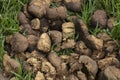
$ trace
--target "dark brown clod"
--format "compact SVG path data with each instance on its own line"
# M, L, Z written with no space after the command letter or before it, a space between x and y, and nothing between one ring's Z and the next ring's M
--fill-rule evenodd
M82 69L83 65L82 67L82 64L81 64L77 61L73 63L69 63L70 65L69 73L73 73L77 71Z
M68 73L68 68L67 63L63 62L62 62L59 68L57 68L57 74L63 75L64 76L68 75L69 71Z
M33 18L28 11L28 4L25 4L23 7L23 12L27 18L31 20Z
M103 40L101 39L96 38L94 35L90 35L86 36L86 38L84 40L84 41L88 47L92 48L93 49L102 50L103 46Z
M68 39L68 40L63 42L61 46L62 49L70 48L73 49L75 45L75 41L72 39Z
M84 65L87 69L89 73L88 74L94 77L94 79L98 70L98 67L96 61L95 61L89 57L84 55L82 55L81 57L80 55L79 62L80 63L84 64Z
M86 76L82 71L78 71L77 74L78 79L81 80L87 80Z
M28 11L33 15L38 18L42 18L46 13L46 9L50 4L50 0L32 0L29 5L28 7Z
M29 19L27 18L23 12L19 12L18 15L19 24L21 25L24 24L28 24L29 23Z
M44 16L46 14L45 7L44 7L39 10L39 6L37 6L31 5L31 7L30 5L28 9L29 11L29 12L38 18L40 18ZM41 14L41 12L42 12L42 13Z
M67 76L66 80L79 80L74 74L70 74L72 75Z
M36 49L38 40L39 38L33 35L28 35L27 40L28 38L29 47L28 47L30 51L34 51L32 50Z
M28 41L26 37L19 33L17 33L13 35L11 41L10 42L12 50L16 52L24 52L28 47Z
M84 21L75 16L74 16L70 18L74 23L75 24L76 32L79 33L80 39L85 39L86 37L86 36L90 35L88 31L88 27L87 26L84 22Z
M66 19L67 15L67 11L65 7L61 6L60 7L54 8L47 8L46 16L50 19Z
M100 50L94 50L92 55L91 58L95 60L99 60L104 58L106 55L104 51Z
M98 33L96 37L103 40L104 42L108 41L112 39L109 35L103 32L99 33Z
M57 45L58 44L62 42L62 33L61 32L56 30L53 30L48 32L50 36L52 43L53 44Z
M119 80L120 78L120 69L115 67L116 66L111 66L107 67L104 71L103 70L99 76L99 79L97 80L108 80L106 79L111 80Z
M83 41L78 41L75 45L75 49L76 53L81 54L82 54L86 55L91 56L91 50L88 48L87 47Z
M59 20L52 20L50 24L50 30L56 30L61 31L63 29L61 27L63 23L63 21Z
M43 32L44 33L48 31L49 27L49 23L47 19L43 18L40 20L40 32Z
M0 80L11 80L9 78L5 77L3 73L0 73Z
M115 50L117 46L116 41L106 41L108 42L104 43L104 50L108 53L113 53Z
M75 17L73 18L72 19L75 25L77 31L75 31L79 33L79 38L83 40L87 47L94 49L96 49L101 50L103 47L103 40L97 38L93 35L90 35L88 31L88 29L86 25L83 21L84 20L79 19Z
M74 23L76 28L76 32L79 34L79 38L83 40L87 47L94 49L96 49L101 50L103 46L103 40L97 38L93 35L90 35L88 31L88 29L86 25L83 21L83 20L80 19L76 17L72 17L74 18L71 18Z
M109 58L102 59L98 61L98 65L100 69L104 70L105 69L109 66L118 66L116 67L120 66L120 63L117 58L111 57L107 57Z
M64 3L67 8L68 9L74 11L80 12L82 10L82 6L83 0L64 0Z
M107 24L107 15L105 11L103 10L96 10L93 15L91 20L91 24L95 27L98 25L99 26L102 28L106 28Z
M38 35L40 33L38 32L34 32L36 31L32 30L32 28L30 24L24 24L20 26L20 32L24 33L28 35Z
M53 51L51 51L48 56L48 60L52 63L52 65L56 67L57 70L60 66L61 64L61 59L62 58L58 57L57 53L56 53Z
M56 75L56 76L55 80L64 80L64 76L62 75Z
M3 57L3 64L6 75L10 75L12 71L17 72L18 72L20 65L20 63L13 59L7 54L4 54Z

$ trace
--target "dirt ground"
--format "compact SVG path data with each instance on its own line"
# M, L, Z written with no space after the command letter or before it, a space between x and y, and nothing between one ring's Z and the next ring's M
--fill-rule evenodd
M82 6L84 1L82 0L63 0L65 1L59 0L30 0L32 1L27 4L26 3L18 14L19 26L20 31L14 34L10 35L7 36L5 42L5 49L8 53L3 55L3 67L4 65L3 73L0 73L0 80L16 80L15 75L10 73L13 72L18 73L22 62L23 71L33 72L32 73L33 80L119 80L120 78L120 50L118 47L117 43L120 43L120 41L118 40L112 40L114 39L110 35L105 32L101 30L95 35L90 32L89 27L90 26L95 30L96 28L113 30L114 25L113 23L114 21L112 17L108 17L108 15L105 10L101 9L96 9L93 13L89 22L89 25L83 21L83 19L78 16L74 14L72 15L68 15L68 11L70 11L76 13L82 13L83 8ZM89 3L89 0L86 0L85 3ZM51 5L51 4L51 3L55 5Z

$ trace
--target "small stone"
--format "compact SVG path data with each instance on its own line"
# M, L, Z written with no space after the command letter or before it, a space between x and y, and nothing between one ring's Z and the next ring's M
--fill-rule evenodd
M37 18L36 18L31 21L31 25L33 29L38 30L40 29L40 20Z
M49 52L51 47L51 42L50 38L47 33L43 33L43 35L42 33L38 41L37 48L42 51L45 52Z

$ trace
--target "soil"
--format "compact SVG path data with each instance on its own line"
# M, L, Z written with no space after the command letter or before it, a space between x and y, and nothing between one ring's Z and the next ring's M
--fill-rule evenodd
M20 28L19 26L20 30L19 32L12 35L7 36L6 38L5 45L5 49L8 53L3 55L3 67L4 65L3 73L0 73L0 78L3 80L15 80L13 74L11 74L11 71L16 72L18 72L20 66L20 62L17 61L13 58L16 58L20 60L23 64L23 70L27 71L31 71L34 75L33 76L34 80L108 80L106 79L112 80L116 80L120 79L120 49L118 53L116 50L117 46L116 41L112 39L110 35L104 32L101 32L96 35L91 34L88 30L88 26L84 22L84 21L76 16L68 16L67 11L68 10L79 12L82 12L82 8L83 0L51 0L53 1L47 0L33 0L29 3L24 5L22 11L18 13L18 17ZM113 25L113 18L109 19L107 17L107 13L103 10L95 10L90 21L90 22L94 29L97 25L102 28L108 28L112 31ZM59 5L58 7L53 7L55 8L50 7L50 3L52 3L53 2ZM77 39L75 39L75 34L79 35ZM68 17L72 19L70 21Z

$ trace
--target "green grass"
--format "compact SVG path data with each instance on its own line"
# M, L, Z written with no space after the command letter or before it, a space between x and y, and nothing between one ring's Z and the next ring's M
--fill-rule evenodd
M50 8L55 8L61 6L53 2L50 4Z
M119 0L98 0L99 5L98 3L99 6L96 6L101 9L105 9L105 10L110 18L111 16L115 17L119 17L120 19L120 4ZM100 5L100 3L101 3L101 4Z
M56 51L55 48L56 47L58 46L53 44L51 48L51 51L57 52L55 53L59 56L64 55L72 55L70 54L74 53L73 49L69 48L63 49L59 51Z
M27 2L30 0L0 0L0 71L2 71L2 57L4 53L6 53L5 49L4 51L4 46L5 36L10 35L8 34L12 34L19 31L19 27L17 17L18 12L22 9L21 8L25 2Z
M107 11L108 16L114 15L113 16L115 15L115 1L117 0L97 0L99 1L97 2L102 4L97 4L100 6L96 6L101 9L105 9L106 13Z
M81 13L79 12L80 13L71 11L68 10L68 16L73 16L73 15L78 17L82 19L86 24L89 24L91 17L96 7L95 8L96 2L98 0L89 0L88 2L84 1L82 6L82 10Z
M120 19L119 22L115 23L115 26L112 30L111 34L113 38L113 39L120 40Z
M80 16L83 21L88 25L90 22L91 17L96 7L95 8L96 2L98 0L89 0L89 2L87 4L84 0L84 4L82 6L82 15Z
M12 34L19 31L19 27L17 17L18 11L20 11L20 10L23 5L23 3L27 2L29 0L0 0L0 63L2 59L2 55L6 52L4 50L4 46L5 36L11 34Z
M0 33L0 72L2 69L2 55L5 53L4 48L4 38L3 34Z
M96 36L99 32L101 32L102 29L100 28L99 27L98 25L94 28L89 29L89 32L94 35Z

